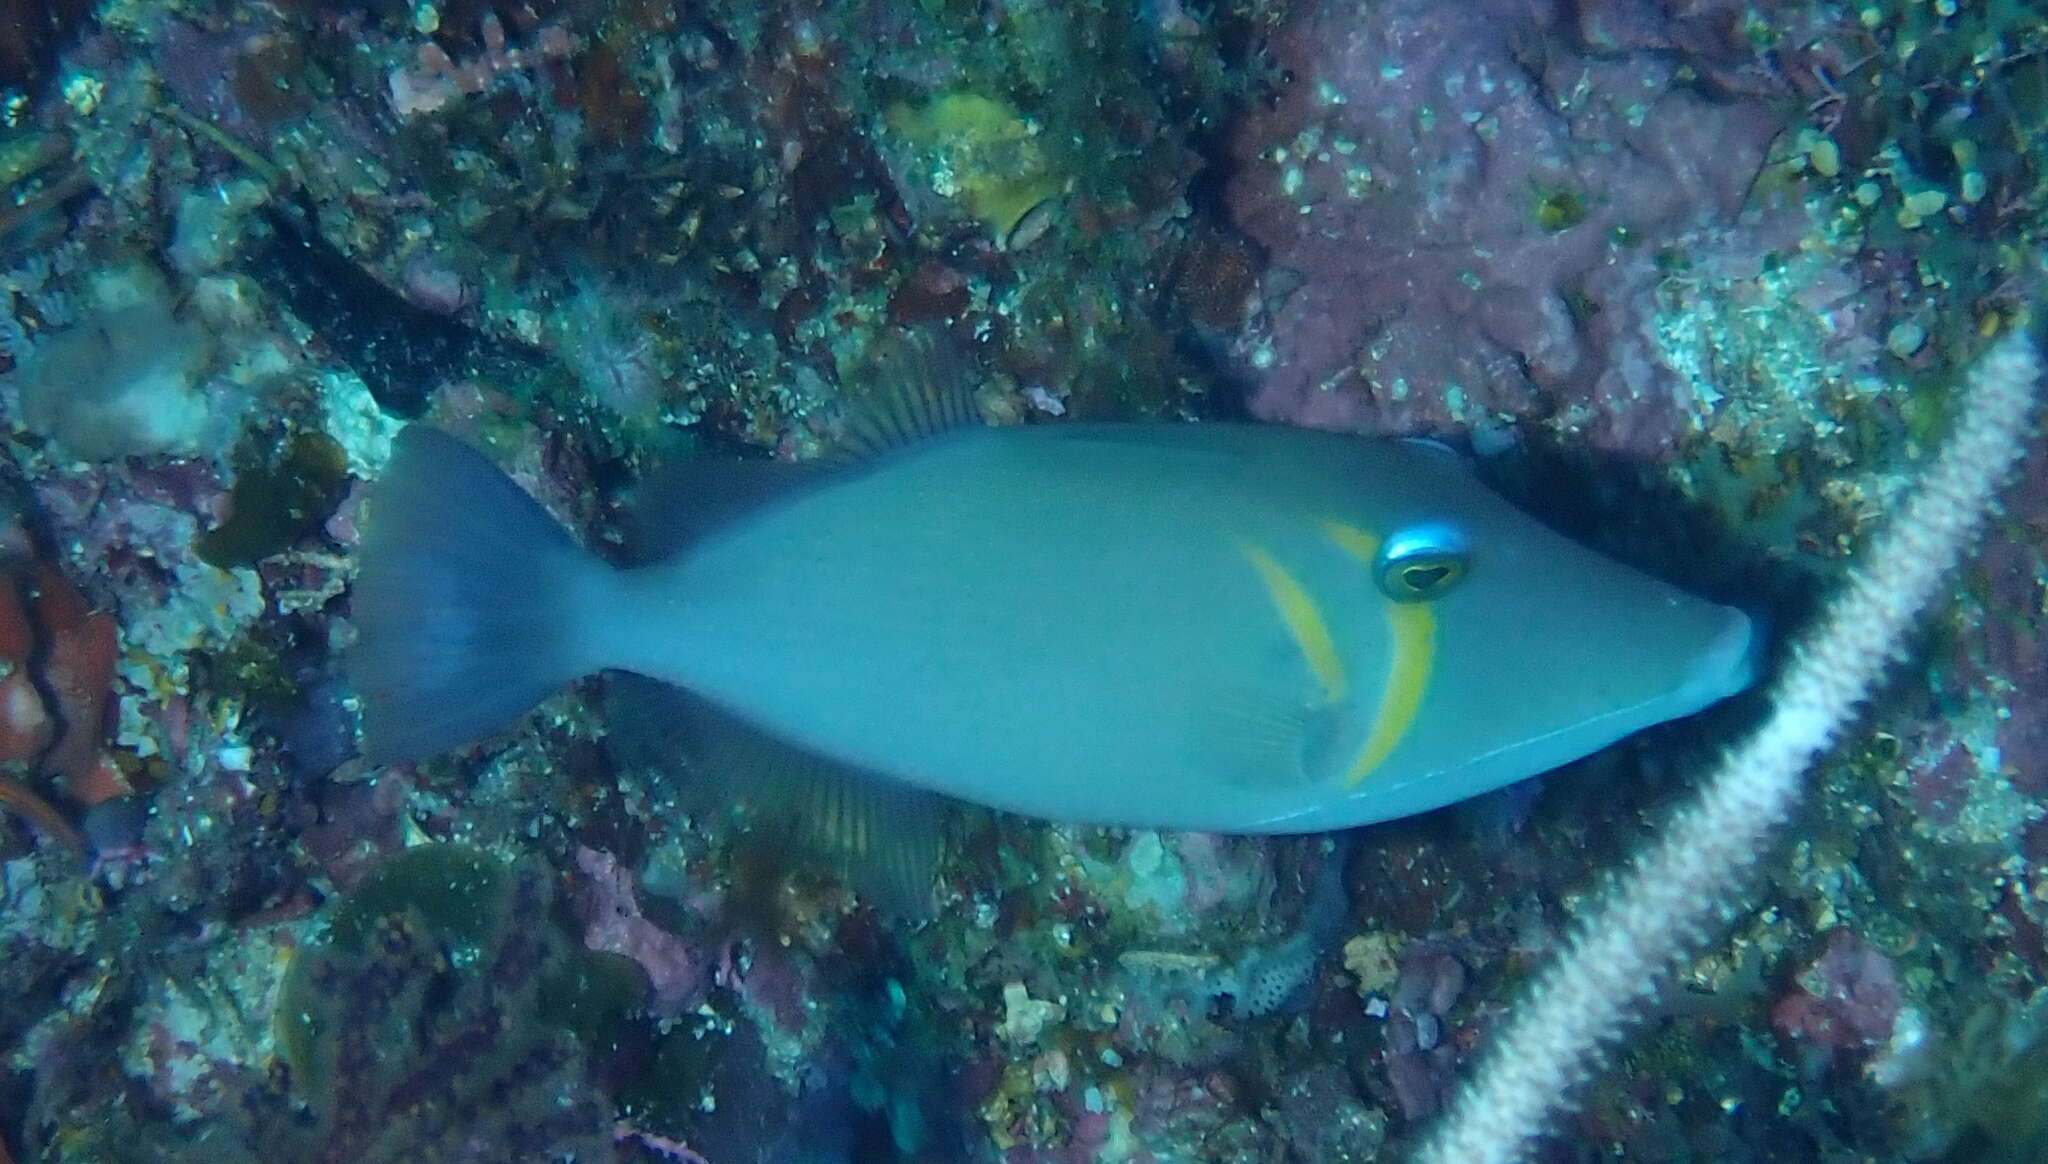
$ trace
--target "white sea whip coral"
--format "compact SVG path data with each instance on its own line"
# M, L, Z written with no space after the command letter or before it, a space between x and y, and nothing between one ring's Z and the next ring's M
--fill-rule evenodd
M1773 711L1760 729L1726 755L1695 803L1680 811L1579 926L1562 957L1537 980L1526 999L1492 1041L1490 1052L1419 1159L1428 1164L1491 1164L1515 1160L1571 1100L1571 1091L1590 1073L1601 1047L1617 1039L1672 966L1702 943L1716 914L1733 899L1771 831L1786 820L1802 793L1804 772L1867 698L1921 610L1934 598L1991 505L1994 493L2023 451L2041 367L2035 348L2017 330L1995 346L1973 371L1953 434L1903 508L1798 646L1770 694Z

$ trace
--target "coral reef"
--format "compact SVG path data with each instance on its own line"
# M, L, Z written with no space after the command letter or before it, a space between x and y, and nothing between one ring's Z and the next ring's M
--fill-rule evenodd
M416 417L467 438L599 549L630 557L633 497L652 466L688 454L812 458L901 328L945 336L990 420L1259 419L1447 440L1514 500L1598 547L1791 627L1805 620L1958 417L1953 386L1996 337L2036 326L2048 225L2048 19L2025 3L1472 0L975 4L960 0L428 1L30 0L0 19L0 1152L36 1162L171 1158L195 1140L221 1158L381 1157L845 1162L1388 1160L1406 1158L1605 878L1763 709L1740 701L1489 798L1332 842L1087 829L971 813L952 818L929 917L897 918L830 862L799 863L744 764L704 747L629 754L610 676L556 696L511 734L411 765L367 764L339 659L350 646L352 558L395 432ZM1580 1095L1568 1138L1537 1153L1667 1159L2033 1158L2042 1132L1998 1113L2033 1101L2048 961L2047 455L2038 452L1861 735L1815 769L1797 825L1756 863L1755 898L1648 1003L1644 1032ZM1016 729L1057 732L1061 692L1048 689ZM321 1016L319 1039L278 1030L292 1008Z

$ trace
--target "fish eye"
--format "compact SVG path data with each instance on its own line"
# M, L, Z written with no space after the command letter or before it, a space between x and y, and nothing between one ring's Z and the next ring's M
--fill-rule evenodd
M1446 523L1432 522L1404 528L1387 537L1374 562L1375 581L1382 593L1395 602L1411 603L1436 600L1457 586L1469 570L1469 545L1462 531Z

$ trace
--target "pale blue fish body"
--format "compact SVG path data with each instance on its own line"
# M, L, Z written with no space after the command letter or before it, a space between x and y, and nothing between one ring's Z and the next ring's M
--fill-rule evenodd
M371 523L357 605L367 750L385 759L453 746L489 730L556 685L601 667L631 670L687 689L800 748L877 775L974 802L1051 819L1235 832L1292 832L1344 827L1421 812L1546 771L1656 722L1692 713L1749 683L1754 653L1750 620L1580 547L1502 501L1451 454L1432 446L1254 425L1068 425L959 430L837 472L738 517L656 564L618 572L583 554L508 483L488 484L488 462L437 433L406 433ZM1386 572L1412 559L1441 590L1390 598ZM1409 543L1453 555L1398 558Z

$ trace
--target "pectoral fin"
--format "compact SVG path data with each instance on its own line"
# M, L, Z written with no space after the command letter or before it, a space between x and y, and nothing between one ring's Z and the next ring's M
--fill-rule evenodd
M1342 772L1344 727L1341 708L1321 698L1307 685L1284 684L1265 687L1249 685L1219 690L1199 701L1190 736L1197 767L1214 773L1230 784L1246 786L1302 786L1336 777Z

